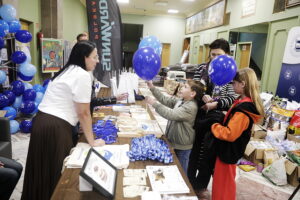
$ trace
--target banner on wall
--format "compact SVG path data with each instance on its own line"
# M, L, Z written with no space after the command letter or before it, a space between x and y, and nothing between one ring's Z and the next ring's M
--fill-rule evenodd
M277 95L282 98L288 98L289 100L293 100L299 102L300 102L300 46L300 27L293 27L289 32L285 49L284 54L283 61L282 65L277 89L276 94Z
M87 13L88 19L89 34L90 40L96 43L99 56L100 63L98 63L94 71L94 75L99 81L108 86L110 86L110 80L113 75L116 75L118 83L119 78L119 74L122 68L122 52L121 29L121 18L119 8L116 0L86 0Z

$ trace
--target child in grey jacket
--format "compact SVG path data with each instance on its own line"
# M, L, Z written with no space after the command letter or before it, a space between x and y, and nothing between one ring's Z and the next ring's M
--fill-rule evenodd
M184 85L179 92L180 98L174 96L168 97L162 94L159 89L155 88L152 83L152 81L148 81L147 84L150 89L156 100L151 97L146 97L146 102L154 107L156 112L166 119L168 119L168 123L166 129L165 134L167 138L171 144L186 174L187 172L189 157L194 142L195 136L195 131L193 127L198 108L197 101L200 101L204 93L204 86L199 82L192 80L188 80Z

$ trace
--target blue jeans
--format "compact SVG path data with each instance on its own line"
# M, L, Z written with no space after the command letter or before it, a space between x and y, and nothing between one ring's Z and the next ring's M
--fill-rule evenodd
M188 167L189 159L191 151L191 149L189 150L184 150L174 149L176 156L177 156L180 163L186 175L187 175L187 171Z

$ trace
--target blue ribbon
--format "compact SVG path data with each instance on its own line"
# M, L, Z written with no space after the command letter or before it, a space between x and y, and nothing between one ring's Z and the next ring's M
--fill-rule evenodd
M155 135L148 135L138 138L133 138L131 142L131 151L127 152L127 154L132 162L136 161L141 160L143 161L148 159L152 160L156 160L167 164L173 162L173 157L169 149L167 144L162 140L155 137Z

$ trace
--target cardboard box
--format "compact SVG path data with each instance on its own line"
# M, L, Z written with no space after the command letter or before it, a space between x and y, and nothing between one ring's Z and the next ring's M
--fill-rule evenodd
M295 187L299 185L299 181L298 180L300 177L300 166L299 166L295 163L289 160L286 160L285 165L287 176L287 180L289 184Z
M266 130L261 127L260 125L254 124L252 131L252 137L255 139L265 139L265 138L267 134Z
M291 141L293 141L299 143L300 143L300 138L295 137L293 134L287 134L287 139Z
M249 142L244 153L244 157L248 160L256 164L263 163L264 163L264 153L265 149L258 149L254 146L251 144ZM251 140L258 141L264 141L263 139L259 139L251 138Z

